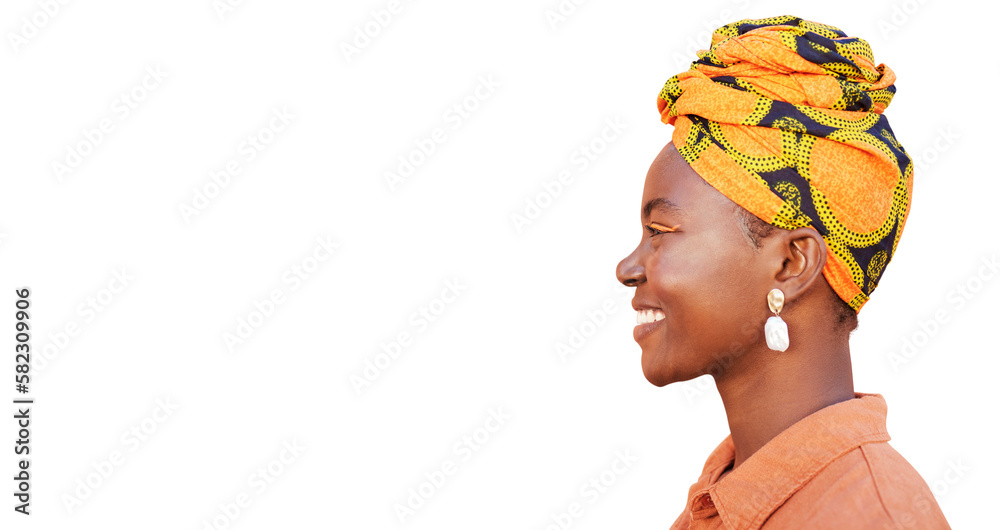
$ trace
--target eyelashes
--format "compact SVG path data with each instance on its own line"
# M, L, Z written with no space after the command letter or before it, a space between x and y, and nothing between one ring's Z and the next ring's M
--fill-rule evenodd
M654 236L675 231L675 229L680 226L678 225L671 227L657 223L650 223L645 226L646 230L650 233L650 236Z

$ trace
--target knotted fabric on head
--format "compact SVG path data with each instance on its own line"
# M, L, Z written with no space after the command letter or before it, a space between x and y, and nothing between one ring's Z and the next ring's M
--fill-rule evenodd
M714 32L710 50L701 50L689 70L669 78L657 100L662 122L675 126L671 141L689 165L707 182L736 203L771 225L788 230L805 226L815 228L829 246L823 274L835 292L857 312L870 298L895 250L907 218L912 195L913 164L882 114L895 93L895 73L883 64L875 65L869 44L834 27L787 16L762 19L748 19L723 26Z

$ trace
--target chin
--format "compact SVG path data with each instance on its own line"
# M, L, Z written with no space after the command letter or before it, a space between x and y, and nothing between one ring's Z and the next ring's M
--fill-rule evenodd
M655 356L643 349L641 365L643 373L648 382L658 387L663 387L670 384L694 379L709 372L693 370L689 367L679 366L675 363L669 362L668 359L676 360L676 351L670 354L659 352Z
M642 370L644 375L648 382L658 387L662 387L676 381L671 375L669 370L660 363L652 363L648 361L644 352L642 363Z

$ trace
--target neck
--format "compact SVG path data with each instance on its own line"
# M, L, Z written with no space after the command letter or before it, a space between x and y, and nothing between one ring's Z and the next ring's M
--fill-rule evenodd
M773 438L798 421L823 408L853 398L854 392L848 337L842 334L824 333L795 329L788 323L792 343L786 352L772 351L765 346L741 356L741 363L715 379L725 408L735 450L733 470Z

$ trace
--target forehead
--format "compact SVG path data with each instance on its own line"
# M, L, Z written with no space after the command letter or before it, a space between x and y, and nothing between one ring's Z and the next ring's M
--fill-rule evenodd
M731 201L705 182L687 163L670 141L659 153L652 163L646 176L643 192L641 216L645 217L653 211L676 217L690 217L700 213L715 213L719 205Z

